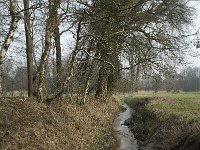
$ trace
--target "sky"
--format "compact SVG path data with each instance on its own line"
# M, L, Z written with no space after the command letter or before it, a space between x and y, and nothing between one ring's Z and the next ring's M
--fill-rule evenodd
M198 31L199 29L200 30L200 5L200 0L195 0L197 1L193 0L195 1L189 2L191 3L190 5L196 9L196 14L194 16L194 22L192 26L189 31L192 33L194 33ZM188 59L189 66L191 66L200 67L200 48L196 49L196 47L192 45L194 44L192 43L191 44L191 51L196 52L197 52L198 55L195 57L189 57L188 55L187 61ZM191 43L192 41L193 43L196 39L198 35L199 39L200 37L200 31L199 32L199 34L198 34L194 36L190 37Z

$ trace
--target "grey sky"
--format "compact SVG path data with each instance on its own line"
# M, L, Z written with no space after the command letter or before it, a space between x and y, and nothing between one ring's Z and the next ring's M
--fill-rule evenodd
M196 31L200 30L200 0L196 0L195 2L195 0L192 2L190 2L192 7L194 7L196 10L196 14L194 16L194 24L191 28L191 30L190 28L191 33L195 33ZM196 56L198 57L188 57L188 59L187 59L190 64L191 62L190 66L195 66L200 67L200 55ZM196 52L200 54L200 48L196 49L196 47L191 43L191 51ZM195 36L192 36L190 39L192 43L192 41L196 40L196 39L198 35L200 39L200 33Z

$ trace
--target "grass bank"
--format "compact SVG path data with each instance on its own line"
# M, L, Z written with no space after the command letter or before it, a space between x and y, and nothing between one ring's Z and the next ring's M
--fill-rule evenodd
M125 98L125 102L129 104L135 111L135 112L130 119L125 122L131 129L137 139L138 139L141 149L145 147L151 147L155 149L170 150L199 150L200 146L200 94L196 93L180 93L178 94L167 94L147 95L143 96L141 95L137 95L133 97L131 96Z
M108 130L108 123L111 122L119 108L119 102L114 98L110 99L105 102L99 102L92 99L88 101L85 105L81 106L75 103L70 103L66 100L53 102L51 105L47 105L39 103L34 100L30 99L14 98L0 98L0 149L13 149L52 150L64 150L69 149L78 150L91 149L93 145L98 144L105 145L106 140L102 143L99 144L97 139ZM107 143L108 148L110 143ZM105 136L102 137L106 138Z

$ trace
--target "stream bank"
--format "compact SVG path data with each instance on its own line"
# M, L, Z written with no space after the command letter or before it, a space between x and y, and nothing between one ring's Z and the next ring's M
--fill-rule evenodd
M7 149L18 150L24 149L33 150L48 150L52 149L57 150L88 150L94 146L94 150L99 143L95 143L97 138L101 139L106 136L111 144L113 141L107 132L108 122L112 123L112 119L117 115L115 114L119 112L120 102L115 98L111 98L103 102L97 101L92 97L87 99L87 102L83 105L78 104L74 101L69 102L69 100L55 100L49 105L42 103L38 103L36 100L32 99L17 97L10 98L8 97L1 97L0 100L0 150L9 150ZM108 134L104 136L101 134L105 132Z
M131 118L125 121L125 125L127 125L130 129L134 135L137 140L138 140L139 150L199 150L200 148L200 131L199 126L195 126L193 122L188 122L182 119L175 116L167 115L168 114L161 115L158 113L151 110L146 107L150 104L151 98L141 98L139 99L126 101L129 106L136 112L131 114Z

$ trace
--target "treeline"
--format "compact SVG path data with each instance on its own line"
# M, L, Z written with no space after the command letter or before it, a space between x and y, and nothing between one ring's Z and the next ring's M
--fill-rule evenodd
M131 78L131 74L130 70L128 71L123 71L120 78L115 84L115 92L124 93L138 92L139 90L146 91L152 91L156 92L160 91L175 92L185 91L183 92L193 92L200 91L200 67L187 67L179 73L175 71L168 71L164 74L153 74L145 75L140 71L137 82L133 84ZM18 66L15 70L12 63L10 61L9 66L9 70L4 70L3 75L3 84L2 84L4 92L13 93L17 91L21 91L21 96L25 96L28 88L27 85L27 70L26 66ZM56 84L57 80L56 79L56 75L55 66L51 66L48 70L49 70L49 74L47 75L47 79L46 86L49 92L55 92L57 87ZM78 94L80 96L78 93L80 93L80 83L83 81L79 77L77 69L75 76L72 80L68 87L66 88L64 93ZM96 89L96 83L97 77L94 76L91 80L91 84L88 88L90 93L94 93ZM67 64L66 60L64 63Z
M178 90L187 91L200 91L200 68L198 67L191 68L193 67L189 67L185 69L181 72L179 77L177 81L177 88Z
M104 98L110 95L115 91L124 90L122 85L127 82L126 75L126 71L130 70L130 76L131 88L137 91L140 77L148 75L149 73L158 74L166 72L178 64L184 61L185 48L187 45L184 34L186 33L185 27L191 23L191 18L194 13L193 9L188 5L187 0L110 0L82 0L72 1L50 0L37 0L33 1L29 0L18 1L14 0L3 0L0 4L1 9L0 16L2 22L0 26L2 32L0 57L1 75L4 74L4 78L0 77L0 91L7 90L16 90L20 89L18 84L14 87L10 86L9 81L16 82L21 79L21 88L27 89L29 97L35 97L40 101L45 102L49 102L59 97L64 93L76 93L84 104L86 97L93 92L96 98ZM23 56L25 53L27 71L22 66L14 67L15 73L10 76L5 75L6 65L10 45L14 38L23 33L25 41L17 41L24 47L24 51L19 51L17 54ZM66 47L64 38L69 40L73 37L70 51ZM27 77L21 78L26 73ZM69 54L64 56L64 52ZM124 64L128 64L126 68Z
M131 82L130 75L131 74L130 71L126 72L123 81L122 79L119 86L118 84L118 88L119 92L137 92L138 90L149 91L159 92L157 91L177 92L183 91L186 92L193 92L200 91L200 68L198 67L187 67L183 69L178 73L174 70L169 71L169 69L167 72L160 74L161 73L156 74L152 74L150 73L147 75L146 76L141 73L140 74L138 81L138 83L133 85ZM134 89L139 89L137 90ZM137 88L136 86L137 84Z

